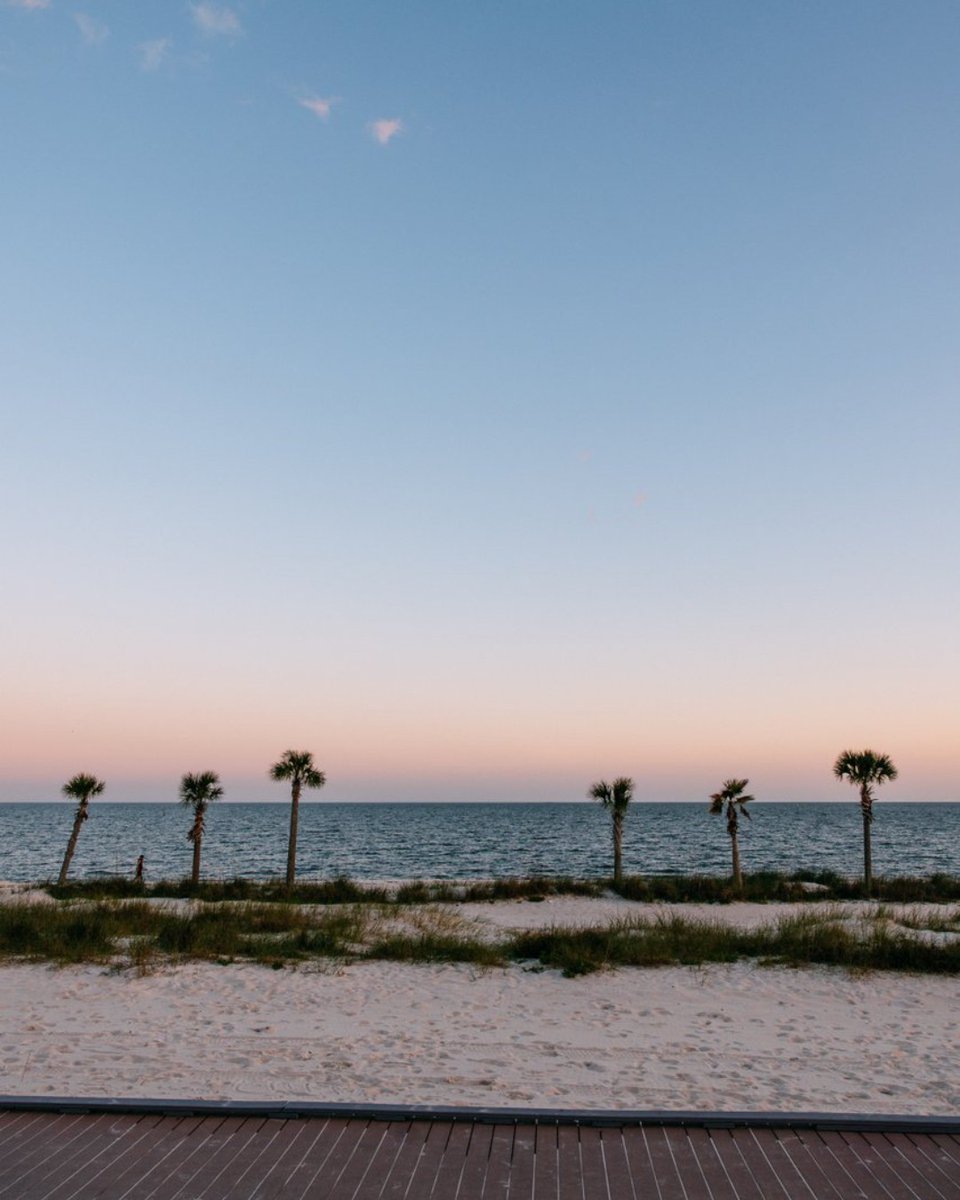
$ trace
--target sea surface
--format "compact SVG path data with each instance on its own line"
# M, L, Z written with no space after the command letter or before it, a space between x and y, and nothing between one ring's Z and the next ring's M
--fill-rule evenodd
M405 803L347 804L301 803L298 849L298 877L315 880L343 874L360 880L430 878L450 879L542 875L601 876L611 873L611 825L607 813L592 803ZM856 802L754 804L752 820L740 824L744 870L833 870L852 877L862 870L862 824ZM193 850L186 837L191 815L178 804L94 803L81 833L70 876L132 875L138 855L145 855L146 880L187 876ZM730 845L723 818L711 816L703 803L634 803L625 820L624 868L627 873L671 874L686 873L722 874L730 870ZM884 875L960 874L960 804L876 803L873 830L874 872ZM210 808L202 851L202 876L213 879L278 877L285 871L289 807L277 803L221 804ZM74 809L70 803L0 804L0 880L32 881L56 878L70 833Z

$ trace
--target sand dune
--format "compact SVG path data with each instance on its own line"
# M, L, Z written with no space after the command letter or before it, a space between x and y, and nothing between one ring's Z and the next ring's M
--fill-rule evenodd
M92 967L4 966L0 970L0 1090L8 1094L265 1099L587 1107L816 1110L960 1113L960 1086L953 1061L960 1036L960 982L954 978L882 973L855 975L833 968L766 968L747 963L699 968L626 969L574 979L516 966L479 972L466 967L369 962L337 967L272 970L253 965L165 967L144 977ZM463 917L497 926L606 921L623 902L560 899L544 904L478 905L462 910ZM739 921L771 920L774 905L709 910L714 918Z

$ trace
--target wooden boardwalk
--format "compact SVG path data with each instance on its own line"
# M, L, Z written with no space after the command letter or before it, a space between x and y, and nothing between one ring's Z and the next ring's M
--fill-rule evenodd
M25 1111L0 1111L0 1200L429 1200L825 1200L960 1200L960 1138L957 1134L751 1126L608 1124L600 1125L523 1121L364 1118L359 1116L168 1115L158 1112Z

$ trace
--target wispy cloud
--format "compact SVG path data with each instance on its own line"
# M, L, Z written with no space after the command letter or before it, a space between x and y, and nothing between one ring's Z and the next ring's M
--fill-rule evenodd
M155 71L160 68L172 44L172 39L164 37L140 43L137 48L140 56L141 69L145 71Z
M83 41L87 45L96 45L102 43L109 35L109 28L103 23L85 13L75 13L75 20Z
M191 9L194 22L201 31L209 35L214 35L235 37L243 32L238 16L234 10L225 5L219 5L202 0L201 2L192 4Z
M50 4L50 0L5 0L6 7L19 8L33 10L46 9Z
M338 102L338 97L304 97L299 100L299 104L311 112L320 119L325 120L329 118L333 105Z
M399 118L381 119L371 122L369 128L372 135L379 144L385 146L395 137L404 131L403 121Z

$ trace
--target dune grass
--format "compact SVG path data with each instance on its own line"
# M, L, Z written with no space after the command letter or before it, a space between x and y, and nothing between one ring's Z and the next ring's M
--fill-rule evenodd
M532 930L498 932L481 929L458 913L456 906L355 903L327 906L242 902L175 906L136 900L115 899L86 902L0 905L0 959L71 963L89 962L145 971L165 962L204 961L252 961L276 967L327 960L356 961L373 959L423 963L467 963L483 968L519 963L529 969L554 969L570 977L610 968L725 963L749 959L764 965L833 965L855 970L896 970L933 973L960 973L960 937L955 937L958 914L896 913L883 907L855 914L828 906L800 912L749 930L668 910L651 917L629 919L585 928L556 926Z
M617 887L607 878L535 877L468 881L411 880L392 887L358 882L346 876L315 882L299 882L288 888L282 880L261 881L244 878L191 884L188 880L139 883L127 879L99 878L68 882L62 887L49 882L41 885L52 897L62 900L157 899L191 899L208 902L230 901L322 906L353 903L374 903L404 905L519 900L538 901L562 895L592 897L615 893L626 899L645 902L727 904L741 900L756 903L863 899L862 880L827 872L758 872L744 875L742 890L737 890L729 876L687 875L627 875ZM960 876L936 874L926 877L874 877L872 899L890 903L960 903Z

